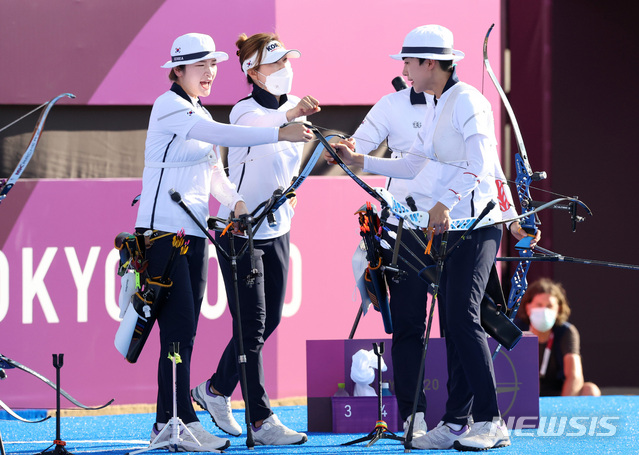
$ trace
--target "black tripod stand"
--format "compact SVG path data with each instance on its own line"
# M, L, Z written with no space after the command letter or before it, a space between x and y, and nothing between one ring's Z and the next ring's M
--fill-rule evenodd
M390 431L386 423L382 417L383 408L382 385L382 358L384 351L384 342L380 342L379 345L377 343L373 343L373 350L378 359L378 419L374 428L368 435L358 439L341 444L345 446L351 445L362 442L369 441L366 447L369 447L379 440L382 439L389 439L401 441L403 442L403 438Z
M182 199L179 193L172 189L168 191L172 200L177 203L184 210L211 242L222 257L231 264L236 313L235 322L235 336L237 340L238 362L240 366L240 381L245 408L245 420L247 431L247 439L246 444L249 449L254 449L254 442L249 408L247 379L246 374L246 357L244 348L239 297L237 261L248 251L251 261L251 271L246 278L246 284L251 287L260 273L257 269L254 262L253 239L253 232L257 230L265 218L270 214L281 193L277 190L272 197L258 206L251 215L242 215L238 221L246 230L249 239L237 252L235 248L233 234L229 234L229 254L225 251L218 242L201 223ZM209 218L209 229L216 229L216 223L224 221L214 218ZM260 209L260 216L253 217Z
M50 447L37 455L52 454L56 455L59 454L65 454L72 455L65 447L67 442L61 440L60 429L60 398L61 394L60 379L60 370L63 365L64 354L53 354L53 365L56 369L56 438ZM47 450L54 446L56 447L52 450Z

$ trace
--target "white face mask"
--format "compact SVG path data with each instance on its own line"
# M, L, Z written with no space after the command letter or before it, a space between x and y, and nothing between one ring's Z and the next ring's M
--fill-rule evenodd
M266 79L264 83L263 83L267 90L274 95L279 96L290 93L292 87L293 71L288 61L285 67L269 75L265 76ZM261 74L264 76L264 74L257 72Z
M529 317L531 325L539 332L545 332L551 329L554 325L557 317L557 313L551 309L547 308L532 308Z

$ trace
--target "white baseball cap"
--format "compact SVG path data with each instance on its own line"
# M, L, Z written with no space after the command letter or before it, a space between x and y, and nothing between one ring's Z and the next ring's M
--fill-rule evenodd
M171 60L162 65L162 68L172 68L181 65L186 65L195 63L200 61L214 58L219 62L228 60L228 54L220 51L215 52L215 44L213 40L209 35L196 33L190 33L180 36L175 40L171 49Z
M271 40L264 49L259 60L257 58L257 52L242 62L242 70L246 76L248 71L248 70L262 64L268 64L277 62L286 55L290 58L299 58L301 55L300 51L294 49L288 50L277 40Z
M451 31L445 27L438 25L425 25L416 28L408 33L403 43L402 49L400 53L389 56L397 60L401 60L405 57L411 57L438 60L451 60L456 62L464 58L465 54L461 51L453 49L453 35Z

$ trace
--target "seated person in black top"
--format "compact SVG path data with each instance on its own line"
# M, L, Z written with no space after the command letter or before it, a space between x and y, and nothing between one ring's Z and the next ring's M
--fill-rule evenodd
M524 330L529 330L539 338L540 383L540 396L600 396L601 392L597 385L591 382L584 382L582 365L580 353L580 339L578 329L567 321L571 311L568 302L564 288L559 284L545 278L532 283L523 297L517 323Z

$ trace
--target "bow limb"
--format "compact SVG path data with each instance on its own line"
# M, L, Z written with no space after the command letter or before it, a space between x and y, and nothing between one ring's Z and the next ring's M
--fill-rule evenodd
M386 200L371 187L354 173L343 161L320 131L315 127L310 128L322 146L328 151L332 158L346 173L352 179L365 191L370 195L381 203L383 208L384 207L388 206Z
M1 132L9 128L15 124L18 123L27 117L41 109L45 107L50 102L48 101L38 106L29 112L8 124L0 128L0 132Z
M488 39L495 24L492 24L486 34L483 47L483 59L486 70L498 93L511 122L513 132L515 136L518 149L515 159L516 173L515 183L516 183L518 197L524 214L531 211L530 204L532 200L529 190L530 184L533 180L541 180L546 178L546 172L533 173L531 168L521 132L515 115L511 105L505 93L492 69L488 57ZM524 217L520 223L527 232L532 235L536 234L537 228L537 224L534 214L531 213L528 217Z
M532 257L533 253L529 246L530 242L537 232L536 209L530 207L531 198L529 188L534 176L537 181L545 178L545 173L533 174L529 161L519 126L509 101L505 93L493 71L488 58L488 39L495 24L492 24L486 34L483 46L483 58L485 68L499 95L511 121L512 128L516 138L518 152L515 157L516 177L515 182L522 212L520 224L525 231L532 237L528 237L519 242L517 246L521 259L518 263L511 279L511 287L507 304L507 314L511 320L515 317L528 284L526 278L531 262L528 258ZM494 351L493 358L497 355L500 346ZM529 247L524 246L527 238Z
M47 117L50 111L56 102L62 98L66 97L74 99L75 95L68 93L64 93L47 102L45 108L41 114L34 130L29 144L21 160L12 174L6 182L0 182L0 203L3 201L7 194L12 188L24 171L32 156L38 143Z
M532 170L529 163L522 135L516 118L514 112L506 95L491 67L488 57L487 49L488 41L491 32L494 27L492 23L485 37L483 48L483 53L484 65L488 74L494 85L502 101L510 119L512 126L514 135L515 135L519 152L523 159L528 174L532 176Z
M293 180L288 188L284 190L280 198L275 202L271 208L271 212L275 212L287 199L289 195L294 194L295 191L311 173L320 157L322 156L322 152L325 147L322 143L319 143L309 158L306 164L298 176Z
M53 389L57 389L56 384L41 374L30 368L20 363L1 354L0 355L0 368L17 368L37 378ZM61 388L59 393L76 406L88 410L99 410L109 405L114 401L113 399L101 406L97 407L92 407L84 405L74 398Z
M266 218L270 224L275 222L274 213L289 199L295 196L295 192L310 174L314 168L317 162L322 155L323 148L321 144L316 147L298 176L294 178L288 188L284 189L280 187L276 189L271 197L257 206L249 216L254 217L252 228L253 232L257 231ZM225 220L209 217L209 229L217 229L217 222L221 225L225 225ZM250 242L246 242L240 250L239 255L243 254ZM293 124L298 122L289 122ZM202 231L206 232L206 228Z
M4 409L7 413L17 420L18 420L25 423L37 423L42 422L50 418L52 416L47 416L41 419L31 420L26 419L22 417L18 414L1 400L0 401L0 408Z
M383 188L372 188L352 171L343 161L339 155L334 150L328 142L327 139L334 136L324 137L317 128L313 127L312 130L323 147L320 151L325 148L329 153L333 159L346 173L353 180L372 197L380 202L382 209L388 208L391 213L400 220L406 221L416 228L427 228L429 221L429 213L421 211L413 211L408 208L396 200L391 193Z

